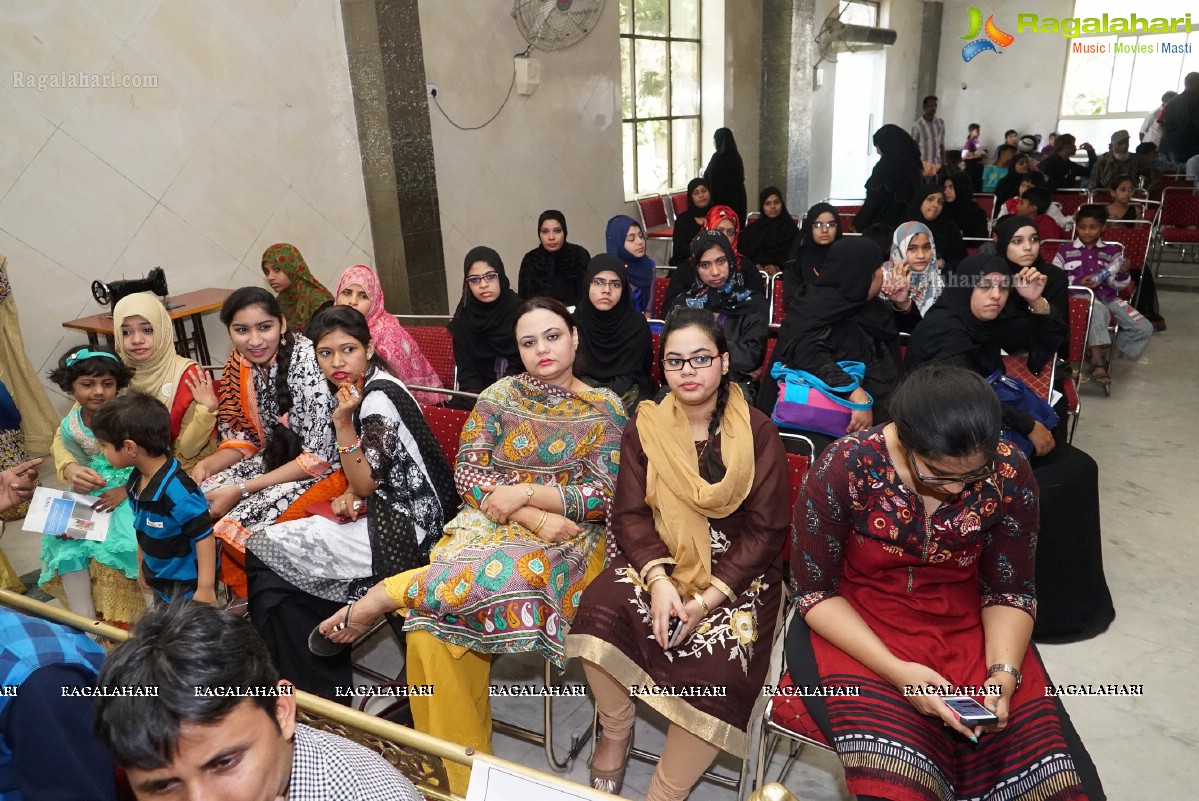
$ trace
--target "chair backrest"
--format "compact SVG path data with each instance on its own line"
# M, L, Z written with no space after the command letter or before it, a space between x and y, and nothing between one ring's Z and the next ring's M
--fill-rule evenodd
M771 365L774 351L778 341L776 337L768 337L766 344L764 355L764 365L763 378L766 380L772 380L769 375Z
M1069 290L1068 304L1070 333L1068 358L1071 363L1081 363L1085 357L1087 336L1089 329L1089 323L1092 310L1093 290L1087 287L1077 286L1071 286Z
M688 196L686 191L671 193L669 197L675 218L686 213L688 206Z
M789 504L793 507L797 500L813 457L787 452L789 493Z
M653 194L639 197L636 201L643 229L647 233L654 229L666 227L671 223L662 195Z
M1020 379L1045 401L1049 403L1053 380L1054 367L1047 365L1040 375L1035 375L1027 367L1027 354L1006 354L1002 356L1005 375Z
M762 216L761 212L758 211L748 212L745 224L747 226L751 224L756 223Z
M1162 197L1165 190L1172 188L1183 188L1189 191L1193 192L1195 188L1196 184L1195 180L1188 178L1183 175L1166 175L1162 177L1155 195L1151 195L1151 197Z
M1068 245L1072 244L1072 240L1066 239L1046 239L1040 241L1040 257L1047 263L1052 264L1057 253L1063 245Z
M1191 190L1179 187L1172 187L1164 190L1162 200L1160 223L1161 227L1182 228L1199 226L1199 195L1192 194Z
M1110 225L1104 230L1103 237L1105 241L1116 242L1122 245L1125 259L1133 270L1141 270L1145 266L1154 228L1149 222L1127 222L1120 225Z
M771 327L776 328L780 326L786 312L784 301L783 282L783 277L781 273L772 277L771 282L771 295L772 301L769 318L769 323Z
M468 410L443 407L439 406L422 406L422 411L429 425L431 431L441 447L451 468L456 464L462 429L470 413Z
M662 375L661 366L660 351L661 335L660 331L651 331L652 347L652 357L651 376L655 382L662 384L664 379Z
M455 388L455 365L452 336L446 327L434 325L405 325L405 329L410 333L446 388Z
M652 316L657 319L661 319L665 316L663 315L666 295L670 280L670 277L655 277L653 302L651 309Z
M1059 190L1052 193L1052 200L1058 203L1066 215L1073 215L1078 209L1082 205L1087 202L1088 195L1086 191L1081 189L1077 190Z
M993 219L996 206L996 195L991 193L976 193L973 197L974 202L984 211L988 219Z

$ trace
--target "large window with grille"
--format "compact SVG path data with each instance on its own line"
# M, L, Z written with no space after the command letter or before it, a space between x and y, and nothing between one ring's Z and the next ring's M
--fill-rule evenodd
M619 0L622 82L622 115L625 193L630 196L662 191L684 185L699 173L701 148L700 0Z

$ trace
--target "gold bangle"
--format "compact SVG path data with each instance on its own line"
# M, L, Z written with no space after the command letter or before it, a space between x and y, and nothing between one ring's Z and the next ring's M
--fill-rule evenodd
M704 599L701 592L697 592L693 593L692 598L697 601L701 608L703 617L707 617L710 612L710 608Z
M655 582L659 580L669 580L670 576L665 573L660 573L648 579L646 583L646 588L650 589Z
M548 511L543 510L540 518L538 522L532 530L535 535L539 533L544 525L548 519Z

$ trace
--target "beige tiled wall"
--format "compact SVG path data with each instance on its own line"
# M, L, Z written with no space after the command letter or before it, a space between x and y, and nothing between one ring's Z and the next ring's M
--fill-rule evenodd
M533 52L540 61L542 83L530 97L515 92L494 122L479 131L458 131L434 108L431 113L448 290L453 303L461 295L461 261L471 247L485 243L499 251L514 285L522 254L537 245L536 220L547 207L562 210L568 222L568 238L594 253L603 252L604 228L609 217L629 211L623 203L617 2L607 2L597 28L579 44L560 52ZM527 47L511 15L512 0L421 0L419 7L427 82L438 85L440 104L455 121L466 126L482 124L499 107L512 78L513 56Z
M0 253L7 254L29 357L43 374L64 348L81 339L61 328L61 322L98 311L89 289L92 280L139 276L155 265L164 266L172 293L212 286L261 285L260 254L271 242L291 241L300 248L317 277L329 284L345 266L373 259L339 4L330 0L16 0L0 4ZM51 78L80 73L153 78L156 88L18 88L39 74ZM206 325L214 359L227 354L227 338L213 316Z

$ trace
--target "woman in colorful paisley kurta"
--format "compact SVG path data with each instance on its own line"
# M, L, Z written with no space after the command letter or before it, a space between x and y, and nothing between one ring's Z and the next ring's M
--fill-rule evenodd
M374 586L362 599L331 616L317 628L333 641L349 641L361 635L382 615L396 611L406 616L408 681L437 685L436 697L410 699L416 728L478 750L490 753L491 717L487 691L491 654L536 651L561 668L565 636L583 589L604 568L606 527L619 461L619 442L626 419L621 399L608 389L590 387L572 373L578 333L569 312L555 299L533 298L516 311L515 336L526 373L501 379L482 393L464 427L455 472L456 486L465 503L431 553L431 565L396 575ZM452 789L463 793L470 771L449 766Z

